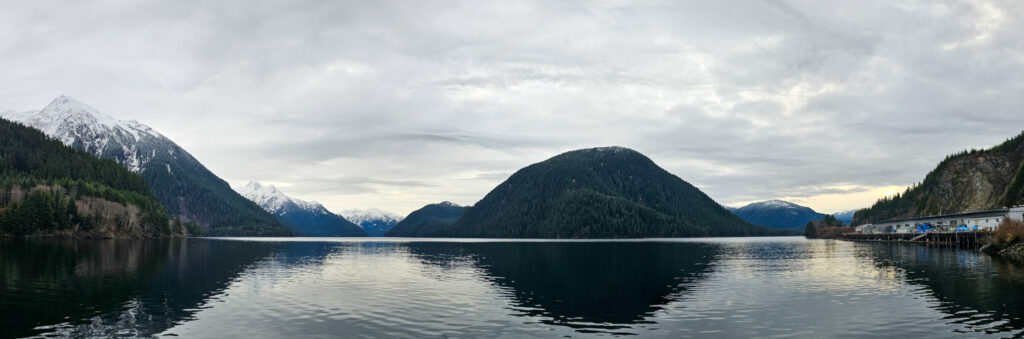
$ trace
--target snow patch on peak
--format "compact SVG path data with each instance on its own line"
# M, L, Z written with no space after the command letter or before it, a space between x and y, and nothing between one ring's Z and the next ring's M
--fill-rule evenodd
M245 185L236 191L240 193L265 193L271 195L280 196L284 195L273 185L269 185L265 186L256 181L250 181Z
M119 120L100 112L94 108L78 100L65 95L61 95L50 102L42 111L45 113L70 116L75 115L81 115L86 117L90 117L98 122L108 125L116 124Z
M153 129L136 121L123 121L107 115L80 101L65 95L60 95L41 110L21 112L8 111L0 113L0 117L26 125L37 129L69 146L73 146L102 157L108 155L133 172L139 172L152 157L145 157L145 154L139 154L140 143L145 138L166 139Z
M62 95L52 101L38 113L43 118L47 118L58 127L63 123L69 123L84 124L90 126L101 126L110 129L121 129L131 134L138 140L143 133L154 137L160 137L160 134L148 126L142 124L135 120L126 121L117 119L101 112L94 108L78 100L65 95Z
M775 199L751 204L751 206L765 207L780 208L797 208L802 207L793 203L781 200Z
M318 211L321 213L330 213L320 203L313 201L307 201L290 197L282 192L273 185L263 185L255 181L250 181L245 185L235 189L242 196L256 203L261 207L271 212L282 212L288 204L292 204L304 210L313 211Z
M585 153L610 153L614 154L623 153L639 153L634 150L625 147L619 146L603 146L601 147L597 147L577 150L568 152L569 153L578 153L576 152Z
M777 199L755 202L744 205L738 205L726 208L733 212L755 210L788 210L795 213L795 211L807 208L807 207L786 201Z
M341 211L341 215L346 219L353 223L360 225L368 221L380 221L386 223L397 222L401 221L404 217L393 213L380 210L376 208L371 208L367 209L348 209Z
M248 199L253 201L265 209L272 211L277 211L283 208L285 203L289 203L291 199L285 195L272 185L265 186L255 181L249 181L245 186L235 189L239 194Z
M619 152L630 151L630 149L624 147L618 146L606 146L602 147L597 147L592 150L594 150L600 152Z

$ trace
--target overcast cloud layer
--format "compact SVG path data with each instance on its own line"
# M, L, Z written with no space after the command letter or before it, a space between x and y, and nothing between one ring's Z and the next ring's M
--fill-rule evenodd
M249 179L274 184L293 197L320 201L333 210L376 207L404 214L426 204L445 200L471 205L519 168L571 149L608 145L632 147L726 205L780 197L827 212L864 207L886 193L921 180L947 153L994 145L1024 130L1024 2L950 1L670 1L666 2L312 1L101 1L1 1L0 21L0 109L40 109L59 94L71 95L114 117L143 121L179 143L217 174L237 187Z

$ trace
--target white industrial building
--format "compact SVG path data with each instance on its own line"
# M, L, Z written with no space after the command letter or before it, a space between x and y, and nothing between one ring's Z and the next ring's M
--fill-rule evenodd
M1016 207L984 211L932 216L884 221L859 226L855 228L857 233L865 234L886 233L919 233L924 229L932 229L938 232L973 231L994 231L1004 219L1024 221L1024 206L1016 206Z

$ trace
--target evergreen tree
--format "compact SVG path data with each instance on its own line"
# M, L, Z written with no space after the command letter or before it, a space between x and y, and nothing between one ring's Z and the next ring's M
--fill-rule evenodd
M807 223L805 227L804 236L809 239L817 238L815 223L816 222L812 221Z

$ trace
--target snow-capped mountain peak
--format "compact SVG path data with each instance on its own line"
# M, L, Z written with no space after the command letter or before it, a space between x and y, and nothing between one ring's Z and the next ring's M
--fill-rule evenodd
M825 215L814 211L813 209L782 200L769 200L749 204L738 208L730 208L732 212L746 221L755 224L772 228L797 229L804 226L809 221L823 219Z
M134 120L128 121L116 119L80 101L62 94L39 111L14 112L10 111L2 113L0 117L36 128L67 145L79 148L99 156L109 155L124 166L134 172L139 172L154 155L139 151L139 146L143 139L164 139L164 137L151 128Z
M349 221L360 226L371 236L381 236L405 218L396 214L384 211L374 208L364 210L358 209L348 209L341 212L342 216Z
M456 204L449 201L444 201L438 204L439 205L446 207L463 207L460 205ZM618 149L626 149L624 148L618 147L620 148Z
M143 134L160 138L160 134L151 128L134 120L120 120L103 113L88 105L76 99L65 95L61 95L53 100L37 114L37 119L50 123L50 127L54 128L53 132L57 132L56 128L70 124L83 124L111 129L121 129L128 132L137 139ZM47 135L51 132L43 128Z
M313 201L307 201L291 197L283 193L273 185L263 185L255 181L249 181L246 185L236 189L239 194L255 202L266 210L273 212L282 212L285 208L287 203L291 203L305 210L323 213L329 213L320 203Z
M400 222L404 217L393 213L380 210L376 208L370 208L368 209L349 209L343 210L340 214L350 221L356 224L362 224L367 221Z
M272 185L263 185L255 181L249 181L246 185L234 189L242 196L254 202L262 208L278 218L287 225L307 236L366 236L366 232L358 226L329 211L322 205L314 201L306 201L290 197Z
M798 208L802 207L802 206L786 201L774 199L775 200L769 200L750 204L750 206L764 207L779 208Z
M265 186L255 181L250 181L245 185L235 190L256 203L262 205L266 202L277 199L284 201L286 201L290 199L274 186L270 185Z

